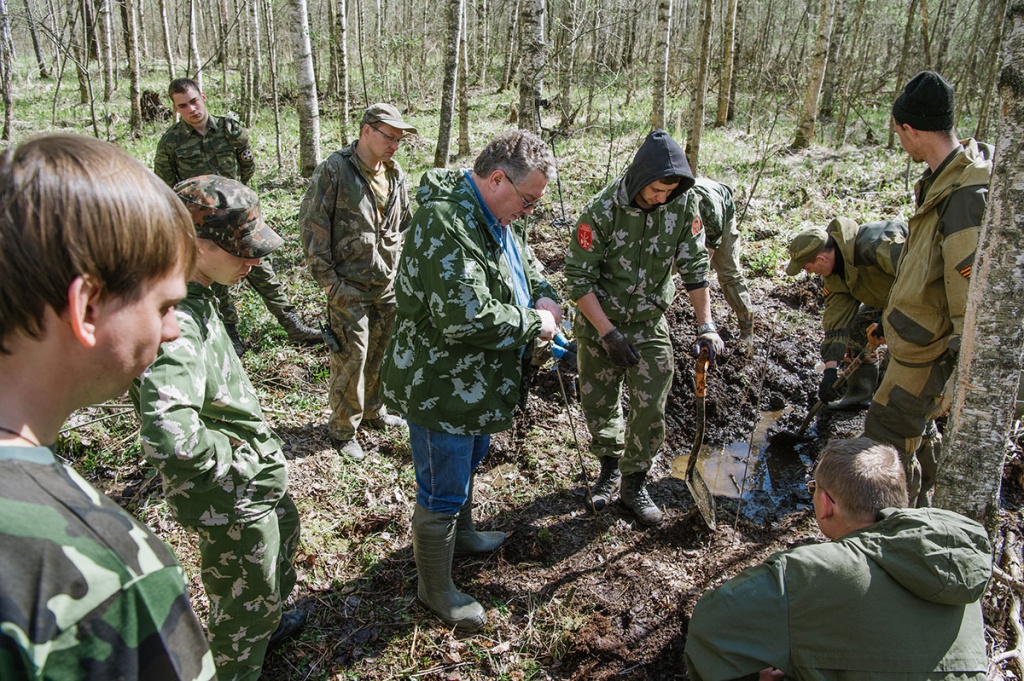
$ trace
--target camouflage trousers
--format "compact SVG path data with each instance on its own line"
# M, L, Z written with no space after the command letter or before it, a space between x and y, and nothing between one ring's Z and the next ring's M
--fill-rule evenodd
M715 271L726 302L737 316L741 330L752 325L754 317L748 288L739 259L741 247L741 236L737 228L734 214L730 211L730 216L724 228L720 246L716 249L711 261L711 265Z
M258 519L215 525L200 525L190 528L198 533L201 562L201 578L210 603L208 635L219 680L257 680L260 676L270 637L279 624L284 605L296 582L296 575L291 562L298 545L300 531L298 511L286 492L273 510Z
M634 325L618 325L618 329L637 349L641 356L637 366L629 368L614 366L589 323L583 323L577 336L579 377L581 404L591 437L591 451L597 458L612 457L619 460L619 469L625 474L646 471L665 438L665 408L674 373L674 360L667 322L663 317L658 320ZM623 388L627 391L628 412L624 417L622 403Z
M929 428L930 423L939 412L944 389L956 366L956 359L948 353L937 361L923 366L906 366L891 357L885 374L873 398L865 420L864 435L877 441L890 444L899 451L907 473L908 493L911 504L921 504L921 499L933 486L941 448L935 441L941 442L936 430ZM927 435L929 440L922 444L922 438Z
M380 369L396 315L395 294L389 293L380 299L368 299L366 292L339 281L331 290L328 300L328 320L341 345L341 352L330 352L330 375L329 404L332 412L328 424L328 434L341 441L353 438L362 421L380 417L385 411L380 396Z
M290 303L276 274L269 258L263 258L259 265L254 266L245 279L260 296L267 308L279 322L283 322L284 317L294 311L294 306ZM228 286L214 282L211 286L218 300L220 313L225 325L238 327L239 319L237 309L231 297Z

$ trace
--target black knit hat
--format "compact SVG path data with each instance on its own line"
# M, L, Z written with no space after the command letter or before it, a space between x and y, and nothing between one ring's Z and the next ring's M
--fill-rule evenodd
M906 124L918 130L929 131L944 131L953 129L955 104L954 99L954 91L950 83L937 73L932 71L922 71L910 80L894 104L892 110L893 117L899 124Z

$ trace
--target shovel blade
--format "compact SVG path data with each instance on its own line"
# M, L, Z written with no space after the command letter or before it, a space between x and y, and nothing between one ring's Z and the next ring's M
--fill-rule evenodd
M700 472L695 468L691 468L685 482L698 510L700 515L708 529L714 531L716 527L715 503L714 498Z

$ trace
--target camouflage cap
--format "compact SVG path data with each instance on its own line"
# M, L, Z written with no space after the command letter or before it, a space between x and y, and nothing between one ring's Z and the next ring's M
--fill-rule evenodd
M786 269L787 276L795 276L801 272L804 264L816 256L827 243L829 238L827 232L819 227L808 227L797 233L791 240L789 245L790 261Z
M283 239L263 221L257 194L250 188L238 181L214 175L201 175L178 183L174 189L191 214L198 237L208 239L230 254L245 259L265 257L283 245Z
M390 104L382 103L378 103L370 106L364 113L362 118L361 125L371 124L379 122L384 123L398 129L406 131L413 134L418 134L415 127L404 122L397 108Z

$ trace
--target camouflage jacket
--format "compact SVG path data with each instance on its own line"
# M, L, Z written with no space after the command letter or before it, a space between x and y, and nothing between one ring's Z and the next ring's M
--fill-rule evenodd
M952 342L957 347L962 333L970 276L978 244L981 223L987 202L987 190L992 170L992 146L979 144L972 139L948 157L935 173L927 172L916 185L917 211L910 220L908 238L899 262L898 274L894 283L883 315L885 335L891 355L898 362L909 365L927 364L936 360L946 352Z
M154 172L171 187L183 180L200 175L213 174L248 183L255 171L255 160L249 144L249 132L233 116L210 116L208 123L208 128L205 136L199 134L185 120L180 120L168 129L158 142L154 162Z
M65 465L59 464L49 448L0 447L0 680L13 681L24 679L214 679L215 672L205 635L191 608L182 570L168 547L149 530Z
M871 223L860 226L848 218L836 218L826 228L826 232L836 240L837 262L832 274L824 278L825 297L823 319L824 339L820 349L823 362L843 360L850 340L851 326L861 303L880 310L884 307L896 275L896 268L907 236L907 226L903 223L890 221Z
M299 215L300 231L307 264L313 277L321 287L332 286L339 281L366 293L369 300L391 293L401 246L401 231L407 228L411 215L410 202L406 188L405 175L397 163L390 162L386 165L390 191L383 217L378 211L374 194L357 163L354 143L343 150L333 153L317 167L301 204Z
M706 178L697 178L691 192L700 197L699 212L705 231L705 247L717 250L721 246L724 230L730 225L735 213L735 208L732 188L725 184Z
M511 270L466 172L438 169L425 172L416 196L421 206L414 215L399 264L396 283L397 319L382 367L382 395L386 404L424 428L456 434L473 435L491 434L511 427L513 409L519 400L521 373L519 349L537 337L541 329L541 315L534 309L516 305ZM539 275L539 268L522 236L510 225L522 262L532 302L544 297L558 300L553 288Z
M578 222L576 238L571 241L565 265L565 275L570 298L575 301L587 293L594 292L611 322L616 325L653 321L661 318L674 298L676 290L672 275L677 272L685 284L700 285L706 281L710 267L701 215L698 209L699 196L691 191L647 212L626 203L617 179L587 204ZM589 323L580 323L577 331L595 336L596 332ZM586 322L581 314L577 319Z
M256 520L272 511L286 490L287 475L280 440L265 423L255 392L231 344L217 310L217 301L211 289L191 281L186 298L177 306L176 317L182 333L177 340L163 344L155 361L133 385L132 396L141 420L141 434L144 456L161 474L165 496L180 523L191 527L244 520Z

